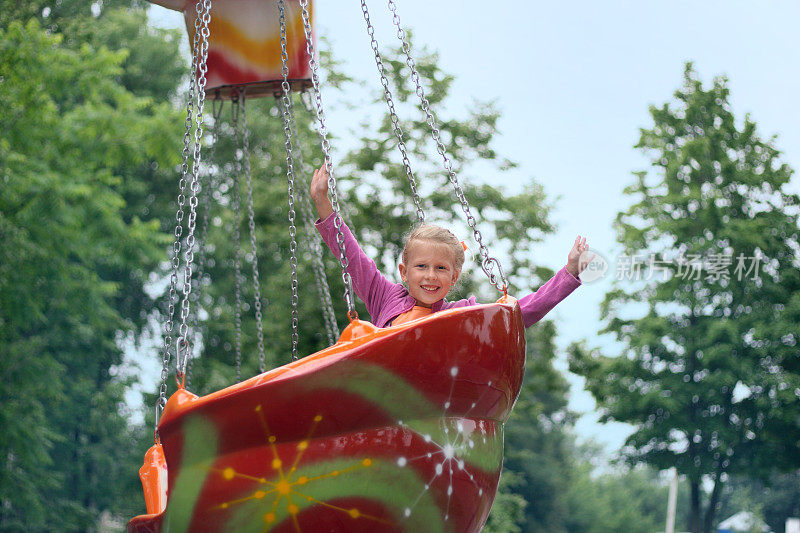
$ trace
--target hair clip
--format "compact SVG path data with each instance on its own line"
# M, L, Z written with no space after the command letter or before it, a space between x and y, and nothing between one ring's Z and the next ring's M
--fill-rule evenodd
M460 241L460 243L462 246L464 251L466 252L468 250L468 246L467 245L464 241Z

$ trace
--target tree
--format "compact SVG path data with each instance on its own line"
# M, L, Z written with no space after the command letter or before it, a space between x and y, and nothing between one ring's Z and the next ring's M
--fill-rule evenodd
M783 533L787 518L800 516L800 470L782 474L775 473L766 480L732 477L726 485L720 498L721 504L720 516L725 518L743 510L753 512L767 523L774 532Z
M636 181L624 191L636 201L616 218L616 229L629 263L638 257L642 271L650 264L662 270L625 288L619 281L602 305L608 323L603 331L613 333L625 348L619 357L608 357L579 344L572 347L570 369L586 378L588 387L603 411L603 419L633 423L638 429L627 439L624 451L630 462L643 462L662 470L674 466L689 480L691 491L690 530L711 532L725 481L731 475L764 477L773 469L797 468L800 431L796 415L800 402L797 349L800 302L798 266L798 196L784 191L793 171L781 161L773 139L762 141L749 115L738 125L729 103L729 91L725 78L716 78L710 88L705 89L689 63L675 103L651 108L652 128L642 130L638 147L653 157L651 171L636 173ZM702 504L704 481L711 489L706 502Z
M111 50L104 40L124 23L130 28L144 20L143 12L110 10L93 15L83 3L86 12L45 31L37 20L17 21L5 18L15 10L0 9L0 95L5 103L0 116L0 240L0 400L3 434L0 440L0 529L7 531L84 531L93 527L101 510L126 515L139 505L134 454L144 431L129 424L124 395L129 380L117 374L124 355L116 339L119 332L140 330L154 304L144 291L149 270L155 269L166 241L153 214L144 178L153 184L177 163L177 146L162 140L179 138L173 126L179 119L168 103L154 100L157 90L135 94L124 86L129 45L160 49L165 59L178 57L177 43L164 43L162 33L142 29L125 44ZM32 13L47 20L47 3L25 3ZM91 43L79 33L90 26L96 38ZM67 39L58 30L68 24L72 31Z
M665 525L668 488L655 470L646 467L626 468L594 474L591 463L584 455L584 460L576 462L566 497L569 503L569 511L563 521L565 531L579 531L589 533L614 533L619 531L648 533L661 530ZM684 486L679 486L679 501L688 499ZM685 516L678 515L676 522L679 528ZM686 509L685 505L679 505L678 509ZM591 452L591 446L583 452Z
M519 476L510 470L504 469L499 482L498 490L490 514L482 531L489 533L521 533L521 524L525 524L525 510L528 504L525 498L513 490L522 485L523 481Z

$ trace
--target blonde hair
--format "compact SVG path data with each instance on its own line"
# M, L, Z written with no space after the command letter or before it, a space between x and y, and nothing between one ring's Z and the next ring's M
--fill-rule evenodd
M413 242L420 241L446 245L453 253L455 270L460 272L465 261L465 256L463 244L455 236L452 232L440 226L431 224L420 223L413 228L411 232L407 235L402 252L403 263L407 263L408 250Z

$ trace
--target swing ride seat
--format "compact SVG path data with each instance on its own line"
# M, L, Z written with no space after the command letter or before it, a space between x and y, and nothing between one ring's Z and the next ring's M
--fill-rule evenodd
M141 474L150 512L130 520L128 533L207 531L263 532L480 531L491 508L502 468L503 426L519 393L524 371L525 343L522 315L515 299L505 296L496 303L451 309L401 325L382 328L354 319L334 346L201 398L181 388L167 402L159 427L160 445L152 447Z

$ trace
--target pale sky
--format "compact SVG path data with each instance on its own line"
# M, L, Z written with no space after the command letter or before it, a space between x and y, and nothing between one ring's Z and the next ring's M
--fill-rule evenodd
M598 307L614 276L615 238L611 224L616 214L629 205L621 190L632 181L631 172L647 168L647 160L633 148L641 127L650 127L648 105L665 103L680 85L685 61L691 60L704 83L719 75L728 76L733 111L740 120L749 112L763 138L778 135L775 144L795 171L800 169L800 3L796 0L672 0L668 1L578 0L567 2L460 0L456 1L395 0L403 25L415 32L415 43L440 53L440 67L455 76L450 110L439 110L440 115L456 114L476 100L495 102L502 115L495 147L500 154L519 163L520 168L502 179L512 191L531 178L542 184L555 205L552 219L558 231L531 253L539 262L554 269L562 267L575 235L587 235L590 246L609 259L612 268L604 279L585 284L547 316L557 323L560 348L582 338L591 346L610 346L609 340L596 337L602 325ZM380 86L359 2L316 1L317 33L327 37L347 73ZM609 451L619 448L627 433L625 426L596 424L593 402L577 377L571 376L570 407L584 414L577 426L578 435L603 443ZM368 4L381 47L397 45L384 1ZM153 24L170 27L183 26L182 16L154 5L150 12ZM340 137L352 126L350 114L330 113L327 126ZM794 176L790 190L800 193L800 177Z

